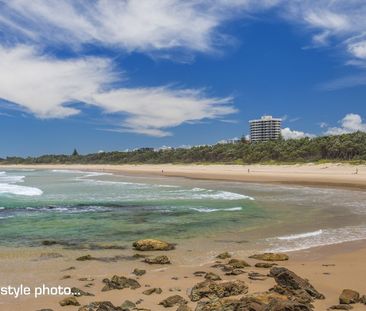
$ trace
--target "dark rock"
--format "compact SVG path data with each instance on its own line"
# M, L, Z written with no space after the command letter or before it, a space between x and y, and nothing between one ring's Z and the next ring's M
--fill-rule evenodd
M76 299L75 297L69 297L64 299L59 302L60 306L64 307L65 306L80 306L80 304Z
M192 311L192 309L185 304L181 304L183 305L180 305L176 311Z
M218 275L214 273L210 272L209 273L205 273L207 274L203 277L207 280L216 281L221 280L221 277Z
M162 293L162 289L160 288L151 288L142 292L145 295L150 295L154 293L156 294L160 294Z
M178 305L183 305L189 303L184 298L179 295L175 295L167 298L160 302L159 305L162 305L167 308L170 307L172 307Z
M58 244L58 243L57 241L49 240L45 240L40 243L44 246L50 246Z
M81 256L75 259L78 261L84 261L93 260L97 259L95 258L88 254L88 255Z
M260 268L272 268L272 267L277 265L276 263L262 262L258 262L260 263L256 263L255 266L255 267Z
M206 275L207 273L204 271L197 271L193 273L195 276L201 277Z
M87 277L83 277L78 279L80 281L85 281L89 282L94 281L94 278Z
M141 276L145 274L146 274L146 270L135 268L133 272L131 272L137 276Z
M71 277L71 275L65 275L61 277L61 280L68 279L72 278Z
M135 280L130 278L122 277L115 275L109 280L110 279L105 279L102 281L106 284L105 285L102 289L102 291L107 291L117 289L122 289L127 288L136 289L141 287L141 285Z
M260 280L262 281L267 279L267 276L263 274L256 272L252 272L248 273L248 278L252 280Z
M129 300L125 300L122 304L121 307L123 311L127 311L131 310L136 307L136 304Z
M94 294L87 292L84 291L75 287L72 287L71 290L72 295L77 297L84 296L95 296Z
M175 248L174 244L169 243L164 241L153 239L144 239L142 240L138 240L133 243L133 247L137 250L142 251L164 251L171 250Z
M48 309L40 309L36 311L55 311L52 309L46 308Z
M279 253L265 253L261 254L256 254L249 257L249 258L266 261L285 261L289 259L289 257L287 254Z
M287 301L277 300L275 299L270 301L263 311L313 311L312 307L308 304L304 304L294 301Z
M339 303L342 304L351 304L356 303L359 301L360 297L359 293L353 290L349 289L344 289L341 294L339 298Z
M68 271L77 269L73 266L70 267L63 270L61 271Z
M365 304L366 306L366 295L362 295L359 300L359 302Z
M230 270L225 270L225 275L238 275L246 273L246 272L240 269L228 269Z
M248 292L248 288L244 282L239 280L234 281L220 282L220 283L212 281L206 281L196 284L192 289L190 295L190 299L193 301L198 301L203 298L207 298L211 299L216 298L221 298L238 295L242 294L246 294Z
M338 305L334 305L328 308L328 310L350 310L354 308L351 305L347 304L340 304Z
M285 291L287 295L298 296L302 296L302 298L307 298L311 301L313 298L318 299L325 299L324 295L318 292L309 282L309 281L300 277L293 272L285 268L281 267L273 267L270 271L270 276L274 277L275 280L279 287L275 287L275 291L277 288L277 292L282 293L281 291Z
M241 269L246 267L250 267L250 263L249 265L246 261L238 259L232 259L228 262L229 263L227 264L233 268L237 269Z
M117 307L113 305L110 301L103 301L99 302L93 302L83 306L78 309L78 311L129 311L129 309L122 309L121 307Z
M225 253L222 253L216 256L216 258L221 259L226 259L231 258L231 255L227 252L223 252Z
M148 263L149 264L169 264L171 263L168 257L164 255L160 256L158 256L154 258L145 258L144 262Z

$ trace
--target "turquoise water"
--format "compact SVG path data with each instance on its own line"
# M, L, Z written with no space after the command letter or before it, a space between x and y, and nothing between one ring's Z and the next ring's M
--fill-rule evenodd
M55 240L74 245L103 242L125 245L136 239L150 237L162 238L177 241L196 239L208 239L215 242L250 243L253 247L260 245L264 248L282 250L297 249L366 238L366 196L365 192L340 190L227 182L189 180L177 178L124 176L105 173L62 170L9 170L0 172L0 245L11 246L38 246L44 240Z

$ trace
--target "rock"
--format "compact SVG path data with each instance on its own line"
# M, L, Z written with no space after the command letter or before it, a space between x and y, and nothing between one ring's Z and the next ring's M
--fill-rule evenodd
M95 296L94 294L86 292L82 290L75 287L72 287L71 290L72 295L77 297L84 296Z
M179 280L179 278L175 276L175 277L170 278L173 280Z
M349 289L344 289L341 294L339 298L339 303L342 304L351 304L356 303L359 301L360 297L359 293L353 290Z
M40 309L36 311L55 311L52 309L46 308L48 309Z
M359 300L359 302L365 304L366 306L366 295L362 295Z
M65 275L61 277L61 280L70 279L71 277L71 275Z
M262 281L267 279L267 276L263 274L256 272L252 272L248 273L248 278L252 280L260 280Z
M40 243L44 246L50 246L58 244L58 243L57 241L49 240L45 240Z
M103 301L99 302L93 302L83 306L78 309L78 311L129 311L129 309L122 309L121 307L117 307L113 305L110 301Z
M287 254L279 253L265 253L261 254L256 254L249 257L249 258L266 261L285 261L289 259L289 257Z
M61 271L68 271L77 269L73 266L70 267L63 270Z
M278 285L272 289L277 292L288 296L297 298L297 301L303 302L303 303L312 301L314 299L325 299L324 295L318 292L309 282L309 281L300 277L293 272L285 268L281 267L273 267L270 271L270 276L274 277L275 280Z
M178 305L183 305L189 303L184 298L179 295L174 295L165 299L159 303L159 305L163 305L165 308L172 307Z
M263 311L313 311L312 307L308 304L304 304L294 301L287 301L277 300L275 299L270 301Z
M168 257L164 255L163 255L152 258L145 258L144 262L148 263L149 264L169 264L171 263Z
M195 276L201 277L206 275L207 273L204 271L197 271L193 273Z
M218 275L214 273L210 272L209 273L205 273L207 274L203 277L207 280L216 281L221 280L221 277Z
M107 291L117 289L122 289L127 288L136 289L141 287L141 286L136 280L128 278L121 276L122 277L115 275L109 280L110 279L105 279L102 281L106 284L102 289L102 291Z
M136 307L136 304L129 300L126 300L122 303L121 307L123 311L130 311L128 310L132 309Z
M226 270L225 275L238 275L246 273L246 272L240 269L231 269L227 271Z
M192 309L185 304L181 304L183 305L180 305L176 311L192 311Z
M328 310L350 310L354 308L351 305L347 304L340 304L338 305L334 305L328 308Z
M255 266L255 267L260 268L272 268L272 267L277 265L276 263L262 262L258 262L260 263L256 263Z
M64 307L65 306L80 306L80 304L76 299L75 297L69 297L64 299L59 302L60 306Z
M181 289L177 287L173 287L175 288L169 288L169 291L172 292L176 291L181 292Z
M168 243L167 242L155 239L144 239L142 240L138 240L133 243L133 247L137 250L142 251L164 251L171 250L175 248L174 244Z
M264 311L265 305L251 298L244 297L240 300L234 299L215 299L207 301L199 301L195 310L196 311Z
M76 258L77 261L82 261L95 260L94 256L93 258L89 253L88 255L86 255Z
M142 292L145 295L150 295L154 293L156 294L160 294L162 293L162 289L160 288L151 288Z
M225 253L222 253L216 256L216 258L221 259L226 259L231 258L231 255L227 252L223 252Z
M198 301L203 298L207 298L211 299L216 298L221 298L243 294L245 294L248 292L248 288L244 282L239 280L234 281L220 282L220 283L212 281L206 281L196 284L192 289L190 295L190 299L193 301Z
M78 279L80 281L85 281L90 282L94 281L94 278L87 277L83 277Z
M229 263L227 264L233 268L237 269L241 269L246 267L250 267L250 263L249 265L246 261L238 259L232 259L228 262Z
M146 270L135 268L133 272L131 272L137 276L141 276L145 274L146 274Z

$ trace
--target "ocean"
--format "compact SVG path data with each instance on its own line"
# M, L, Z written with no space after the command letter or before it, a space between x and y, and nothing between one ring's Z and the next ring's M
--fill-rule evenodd
M212 250L218 249L244 250L288 251L363 239L366 239L366 193L362 191L282 185L198 180L158 176L130 176L110 173L69 170L2 170L0 174L0 246L9 247L31 247L40 246L46 240L56 241L66 247L83 247L100 243L107 243L117 245L130 245L132 241L143 238L159 238L193 247Z

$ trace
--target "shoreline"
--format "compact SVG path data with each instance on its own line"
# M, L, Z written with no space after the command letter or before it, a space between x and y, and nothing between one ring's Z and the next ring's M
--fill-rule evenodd
M360 165L356 167L354 165L334 163L327 163L323 164L305 164L283 165L199 165L189 164L185 165L167 164L112 165L98 165L58 164L47 165L43 164L33 165L0 165L0 169L57 169L88 170L121 174L142 175L151 175L165 177L179 177L192 179L213 180L258 183L291 184L295 185L359 190L366 191L366 165Z

